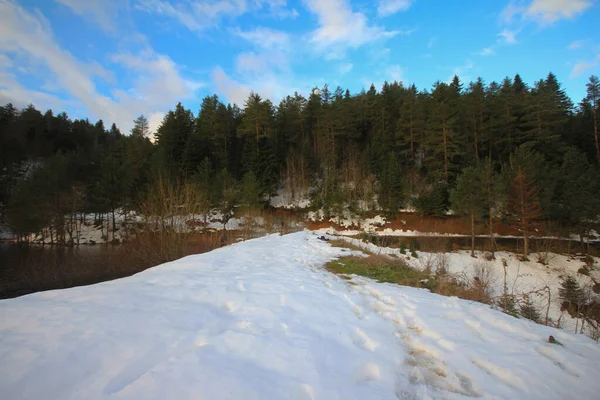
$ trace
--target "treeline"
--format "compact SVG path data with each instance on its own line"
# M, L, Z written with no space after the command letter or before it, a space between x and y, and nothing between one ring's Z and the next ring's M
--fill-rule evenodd
M480 79L465 85L457 76L450 83L436 82L429 91L395 82L385 83L379 92L374 86L355 95L339 87L332 91L327 85L305 97L297 93L283 99L277 106L253 92L241 108L223 103L215 95L204 98L197 116L179 104L166 115L155 135L156 141L152 144L145 117L138 118L131 135L122 135L114 124L108 131L101 121L71 120L63 113L55 117L50 110L44 115L31 106L19 112L10 105L1 108L0 143L2 154L2 202L7 208L6 216L16 232L32 232L68 211L108 213L118 208L134 209L157 175L197 183L213 205L228 208L235 204L259 206L280 187L293 197L310 194L313 208L324 210L326 214L340 213L346 206L357 212L378 208L391 215L410 204L423 213L443 216L450 207L473 221L486 221L492 231L495 218L513 218L526 235L534 222L547 221L584 238L597 223L600 212L598 166L600 162L597 115L600 104L600 81L593 75L587 85L587 96L575 107L553 73L529 86L518 76L487 84Z

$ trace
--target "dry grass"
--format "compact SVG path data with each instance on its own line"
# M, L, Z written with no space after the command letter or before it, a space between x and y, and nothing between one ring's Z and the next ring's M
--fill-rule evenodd
M342 248L346 248L350 250L356 251L360 251L367 254L374 254L369 251L353 244L344 240L340 239L333 239L335 240L330 240L329 243L332 247Z
M361 275L382 282L386 282L406 286L429 289L431 292L447 296L454 296L464 299L489 304L491 300L487 288L475 280L470 280L464 275L453 275L443 272L433 273L412 268L401 259L396 259L381 255L371 255L367 257L348 256L330 262L325 266L329 271L346 277L350 275Z

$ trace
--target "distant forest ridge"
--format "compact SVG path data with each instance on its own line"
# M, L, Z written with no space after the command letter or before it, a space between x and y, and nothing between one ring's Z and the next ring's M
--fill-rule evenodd
M589 80L586 97L576 106L566 94L553 73L529 86L518 76L487 84L481 79L465 84L457 76L449 83L437 81L429 91L395 82L355 94L338 87L332 91L327 85L306 97L294 92L276 105L252 92L242 108L222 103L216 95L204 97L197 115L180 104L166 114L157 132L150 132L147 119L142 115L136 121L130 135L124 135L114 123L108 130L101 119L96 123L49 111L42 113L31 105L19 111L11 103L0 108L0 198L2 217L15 233L33 233L50 225L60 226L65 215L81 213L114 213L114 209L137 210L142 198L150 192L158 175L173 181L193 182L214 207L241 205L262 208L265 199L283 187L292 197L311 196L311 207L332 215L347 209L357 212L378 209L390 216L409 204L422 213L443 216L449 208L472 219L488 221L492 228L494 219L513 219L525 233L535 221L543 221L585 237L598 225L600 206L598 115L600 104L600 80L593 75Z

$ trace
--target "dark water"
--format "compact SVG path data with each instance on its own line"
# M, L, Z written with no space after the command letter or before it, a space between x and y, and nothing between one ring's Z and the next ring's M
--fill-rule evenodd
M41 290L46 290L92 283L108 279L113 275L118 259L119 246L91 245L75 247L47 246L28 244L16 244L4 242L0 242L0 298L13 297Z

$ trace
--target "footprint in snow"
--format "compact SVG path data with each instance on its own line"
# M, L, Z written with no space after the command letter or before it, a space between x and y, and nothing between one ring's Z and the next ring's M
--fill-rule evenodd
M485 360L479 359L473 359L472 363L486 373L497 378L505 383L510 386L523 391L527 391L527 386L523 380L517 375L505 368L500 367L492 363Z
M560 354L555 348L548 346L542 346L535 348L536 352L555 364L555 365L569 374L575 377L581 376L581 372L571 363L563 357Z
M359 381L362 382L367 382L379 380L381 375L380 366L374 363L366 363L362 368Z
M372 352L378 347L379 347L379 343L372 339L363 331L359 328L355 328L352 337L354 343L359 347L367 351Z
M236 305L234 301L227 301L223 306L223 307L226 311L231 313L235 311L235 309Z
M245 285L244 285L243 281L239 280L238 281L237 286L238 290L242 292L246 291Z
M448 369L446 363L440 359L439 354L432 350L421 344L414 344L409 346L409 351L405 362L408 372L409 382L416 385L425 385L440 390L448 391L470 397L476 397L481 396L480 390L477 389L471 379L467 374L459 372L454 373Z

